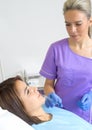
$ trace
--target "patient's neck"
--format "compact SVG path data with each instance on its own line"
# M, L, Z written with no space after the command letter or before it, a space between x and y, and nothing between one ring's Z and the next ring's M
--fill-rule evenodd
M48 113L47 113L42 109L44 108L41 108L31 113L31 116L35 116L39 118L40 120L44 121L48 121L52 119L52 115Z

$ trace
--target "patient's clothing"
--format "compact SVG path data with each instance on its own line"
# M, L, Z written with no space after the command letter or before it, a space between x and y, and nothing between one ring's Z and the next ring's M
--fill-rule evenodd
M49 114L50 112L53 116L52 115L52 120L48 121L49 122L45 122L35 125L37 124L32 125L33 128L35 128L35 130L92 130L92 125L90 124L86 121L73 113L66 110L55 107L51 108L45 108L45 109Z
M52 44L49 49L48 51L45 59L41 69L39 73L48 79L56 79L55 90L55 91L62 99L64 108L67 110L71 111L75 113L89 122L90 118L90 111L84 111L79 108L77 104L80 99L81 99L84 94L92 89L92 59L81 56L75 53L70 49L68 41L68 38L61 40Z

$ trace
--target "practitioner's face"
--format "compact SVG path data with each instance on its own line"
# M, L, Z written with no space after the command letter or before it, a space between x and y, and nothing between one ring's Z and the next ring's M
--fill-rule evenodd
M20 99L23 103L25 108L28 113L31 113L35 111L41 107L45 102L45 98L40 94L36 87L31 87L27 86L25 82L19 80L17 81L16 82L16 89L18 93L18 95Z
M77 42L84 39L86 37L88 37L88 29L91 24L92 20L91 22L91 19L88 19L84 12L77 10L69 10L67 11L66 11L64 15L66 26L67 31L69 35L72 40Z

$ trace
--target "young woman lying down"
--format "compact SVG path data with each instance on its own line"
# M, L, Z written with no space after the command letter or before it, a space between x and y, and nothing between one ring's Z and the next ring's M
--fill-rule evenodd
M53 108L46 108L45 103L45 101L46 97L39 93L39 92L36 87L30 87L18 76L7 79L0 84L0 107L3 109L7 110L16 115L22 119L30 125L36 130L56 130L92 130L92 125L87 122L78 116L74 114L73 113L63 109L55 107Z

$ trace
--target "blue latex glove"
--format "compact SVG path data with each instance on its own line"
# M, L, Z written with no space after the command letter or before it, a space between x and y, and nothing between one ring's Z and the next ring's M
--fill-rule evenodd
M57 94L54 93L56 92L53 92L49 94L46 99L45 104L47 107L52 107L56 106L62 108L63 107L62 100Z
M87 111L85 110L90 110L90 108L92 104L92 91L89 92L85 94L84 95L80 101L79 100L78 105L82 110Z

